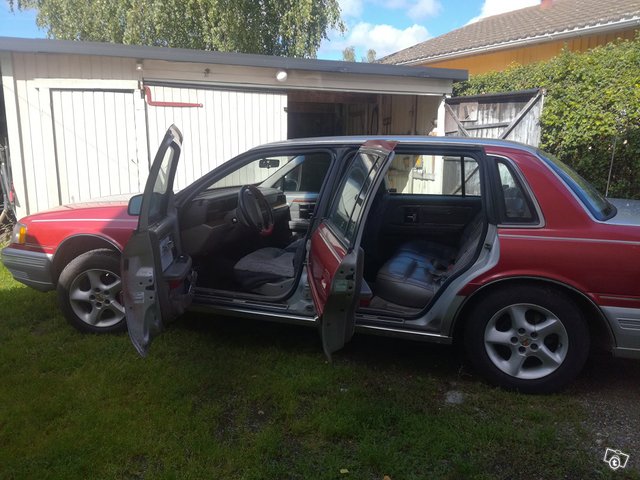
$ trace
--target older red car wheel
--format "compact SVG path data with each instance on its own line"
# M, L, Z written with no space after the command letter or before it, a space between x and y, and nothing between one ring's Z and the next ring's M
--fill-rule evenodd
M77 257L68 264L61 273L57 287L59 303L64 315L71 325L80 331L92 333L104 333L126 331L125 311L121 296L122 287L120 273L120 253L106 249L97 249L85 253Z
M465 332L466 349L472 363L490 382L503 387L529 393L547 393L559 390L576 377L582 368L588 355L590 342L588 329L577 306L570 298L557 289L532 285L521 285L492 291L478 303L471 313Z

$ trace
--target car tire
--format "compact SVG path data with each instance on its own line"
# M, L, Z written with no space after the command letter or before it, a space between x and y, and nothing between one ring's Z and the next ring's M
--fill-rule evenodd
M126 331L126 322L124 305L122 299L120 269L120 253L107 249L97 249L85 253L72 260L63 270L59 278L57 289L59 305L64 315L71 325L83 333L110 333Z
M467 355L473 366L491 383L507 389L516 390L526 393L551 393L562 389L580 373L588 355L590 342L589 331L576 304L566 295L554 288L530 285L492 291L470 311L464 333L464 344Z

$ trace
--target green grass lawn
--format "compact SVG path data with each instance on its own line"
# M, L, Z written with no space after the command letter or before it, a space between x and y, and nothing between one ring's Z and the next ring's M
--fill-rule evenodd
M139 358L126 335L108 336L82 335L69 327L58 311L54 293L43 294L17 284L0 268L0 478L72 478L351 479L473 478L478 479L501 478L640 478L636 471L612 472L591 450L595 441L582 424L588 414L572 393L550 396L526 396L491 388L463 369L452 348L360 336L330 364L325 361L316 330L230 319L191 315L178 321L154 343L147 359ZM453 406L445 402L447 392L453 389L464 393L464 403Z

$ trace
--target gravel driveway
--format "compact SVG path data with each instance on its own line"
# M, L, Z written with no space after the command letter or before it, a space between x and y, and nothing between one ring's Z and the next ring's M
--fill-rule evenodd
M589 419L583 424L593 434L593 444L591 448L595 455L604 456L606 447L618 450L630 455L626 471L635 470L640 473L640 361L616 359L606 354L597 354L591 358L583 373L567 393L575 395L590 414ZM622 474L622 469L617 472Z

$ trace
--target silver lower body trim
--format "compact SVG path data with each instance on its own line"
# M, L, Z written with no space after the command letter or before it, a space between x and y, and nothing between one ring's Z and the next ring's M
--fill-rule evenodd
M318 316L305 316L275 311L257 310L253 308L246 308L228 305L221 305L209 304L205 302L193 303L189 310L198 311L209 313L215 313L253 319L271 321L279 323L308 326L316 326L318 321ZM355 328L357 333L371 334L389 337L400 338L443 344L452 344L452 338L441 334L419 330L410 329L401 327L397 328L387 326L356 323Z
M400 338L423 341L427 342L451 345L453 341L452 337L436 333L419 330L413 330L405 328L396 328L392 327L366 324L356 324L355 328L356 332L365 333L389 337Z
M7 247L2 250L2 262L16 280L26 285L41 291L46 291L54 289L55 285L52 279L51 271L52 267L51 256L45 253L18 249L10 247Z
M601 307L601 308L607 319L615 338L615 347L613 351L614 355L629 358L640 358L640 309L619 307Z
M613 355L616 357L621 358L636 359L640 359L640 349L615 348L613 350Z
M317 321L317 317L311 316L296 315L285 312L261 310L257 310L254 308L246 308L228 305L218 305L201 302L191 304L189 310L194 311L198 311L208 313L215 313L238 317L256 319L296 325L302 325L311 326L315 325Z

